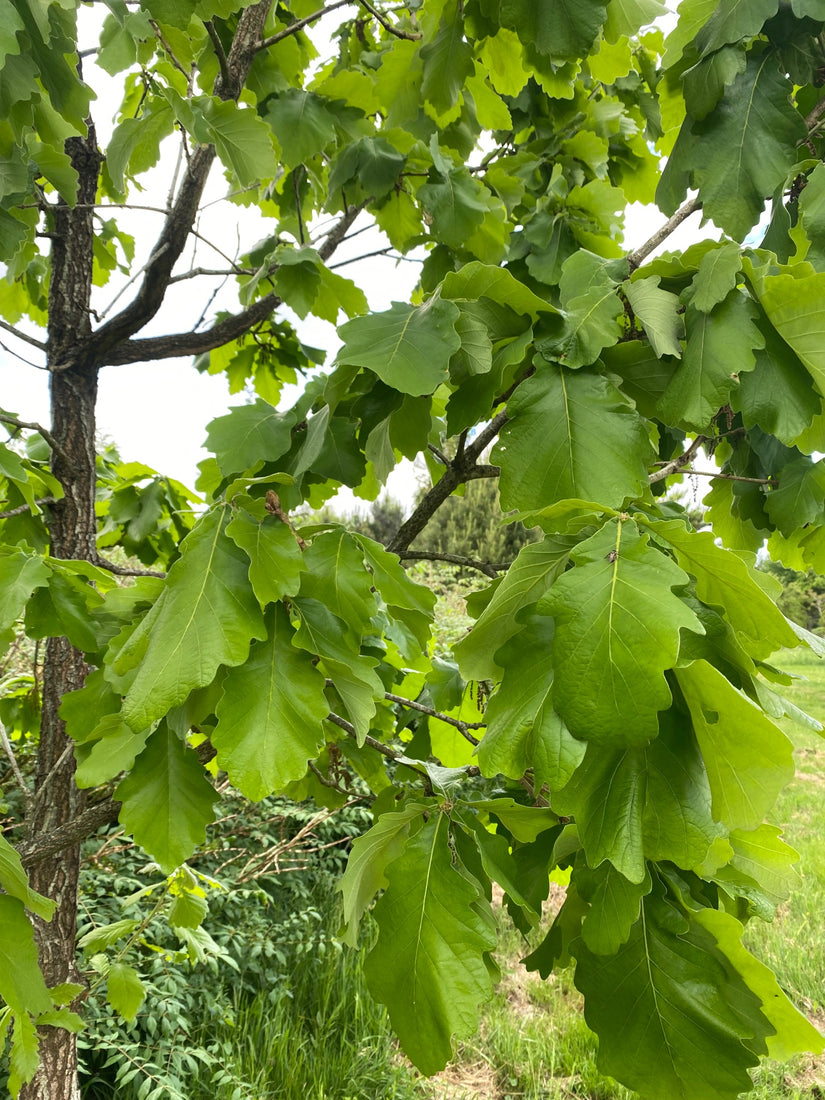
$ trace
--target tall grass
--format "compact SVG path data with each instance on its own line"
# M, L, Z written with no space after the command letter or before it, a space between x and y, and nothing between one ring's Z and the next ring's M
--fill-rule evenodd
M216 1067L204 1068L189 1090L189 1100L341 1100L410 1100L421 1095L412 1070L399 1058L385 1010L370 998L362 973L362 954L322 940L316 953L307 957L282 983L269 990L238 997L233 1017L216 1036L212 1028L192 1037L216 1059ZM340 925L338 902L330 898L321 911L328 929Z

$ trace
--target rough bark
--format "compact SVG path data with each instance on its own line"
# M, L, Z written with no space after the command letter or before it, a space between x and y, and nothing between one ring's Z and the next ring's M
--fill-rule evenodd
M51 376L52 435L57 445L52 456L52 470L64 489L64 498L51 506L50 549L53 557L95 560L95 413L97 370L71 368ZM48 356L50 366L66 362L89 339L93 248L92 208L85 206L94 202L101 159L91 124L87 138L70 138L66 147L79 178L78 208L71 209L61 201L55 209L50 289ZM47 641L43 675L42 716L37 760L34 804L26 824L30 842L65 825L83 812L83 795L74 783L75 762L58 709L64 693L83 687L87 669L84 657L64 636ZM76 844L32 867L29 877L34 889L58 902L52 922L34 919L42 971L49 986L78 979L75 961L77 898L80 850ZM23 1100L78 1100L76 1037L63 1029L47 1027L40 1031L41 1064L35 1079L22 1091Z

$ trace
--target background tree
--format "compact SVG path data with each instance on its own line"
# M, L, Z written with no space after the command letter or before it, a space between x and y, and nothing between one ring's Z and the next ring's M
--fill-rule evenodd
M355 844L342 885L348 939L375 895L378 936L366 973L411 1059L428 1074L449 1060L453 1036L469 1035L495 979L491 880L505 889L517 922L537 921L551 866L571 867L567 902L528 966L543 973L572 957L604 1069L646 1095L735 1097L762 1055L821 1048L821 1040L741 942L744 920L769 913L791 886L794 854L764 819L793 770L790 742L770 719L786 710L768 657L781 647L820 643L780 614L752 553L765 542L787 567L824 570L823 406L823 5L817 0L714 4L685 0L669 38L642 28L665 10L658 0L411 0L407 3L209 0L106 0L95 46L78 45L76 0L6 0L0 50L2 327L49 371L53 415L48 429L2 414L26 453L4 446L0 618L6 638L19 617L38 646L39 728L24 718L1 742L23 806L17 830L0 840L0 1027L12 1033L11 1088L30 1099L77 1096L74 1035L83 994L74 956L79 841L115 817L156 862L172 891L188 895L184 865L214 816L216 767L247 797L311 792L343 768L357 773L375 793L373 828ZM464 686L428 657L432 597L402 571L432 516L461 484L497 476L502 505L543 531L477 604L478 622L455 652L460 678L494 685L486 712L471 722L450 713ZM100 370L188 354L258 397L212 422L197 498L149 469L95 459L95 401ZM398 459L432 447L449 457L388 548L341 528L295 532L288 515L303 503L320 506L342 483L374 497ZM414 300L371 315L361 289L330 266L341 243L372 221L400 253L421 245L427 253ZM186 249L208 234L207 179L217 168L227 179L223 222L243 208L260 213L251 239L207 268ZM660 491L705 451L720 463L707 500L712 531L696 533ZM327 374L284 317L282 306L342 324L342 347ZM398 739L413 710L455 731L450 770ZM621 242L625 203L654 197L669 221L629 255ZM93 71L116 75L123 92L114 133L101 149L94 124ZM153 166L169 173L153 211L160 228L130 236L123 217ZM652 261L652 250L699 207L722 235ZM113 1005L127 1011L141 985L101 951L95 962ZM316 67L306 29L335 11L334 56ZM121 544L147 567L125 588L103 550ZM38 739L34 787L18 768L14 741ZM124 293L106 307L99 291L117 268L127 277ZM276 409L283 382L309 379L293 408ZM761 247L743 246L769 200L772 220ZM238 305L213 308L215 283L232 280Z

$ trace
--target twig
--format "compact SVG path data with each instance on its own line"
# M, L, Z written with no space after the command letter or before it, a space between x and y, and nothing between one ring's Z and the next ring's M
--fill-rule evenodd
M337 791L342 794L349 796L351 792L348 791L333 780L323 775L319 769L311 759L308 763L309 770L313 773L321 784L326 787Z
M24 333L5 321L0 320L0 328L6 331L20 340L42 351L46 352L46 344L39 340Z
M0 513L0 519L7 519L30 511L30 505L26 503ZM49 504L55 503L56 498L50 497L39 498L34 502L38 505Z
M631 272L641 265L648 255L672 233L676 228L694 212L702 206L698 194L686 202L670 217L666 223L643 244L627 256Z
M18 787L22 793L27 812L31 806L33 801L33 795L25 780L19 767L6 731L5 725L0 720L0 743L10 764L12 774Z
M667 463L660 469L650 475L648 479L650 484L656 483L667 478L692 462L703 445L709 441L708 437L700 435L694 440L683 454Z
M452 726L461 732L462 736L476 747L480 742L468 731L486 728L486 723L467 723L438 711L421 703L388 692L384 694L385 699L407 708L416 710Z
M0 348L8 354L28 366L38 370L46 371L49 369L45 365L36 363L15 351L4 343L0 341Z
M394 27L386 18L386 17L375 8L366 0L358 0L362 7L366 9L388 32L398 38L406 40L417 41L422 38L421 33L407 32Z
M431 443L427 444L429 450L439 461L443 466L448 467L451 465L450 459L437 447Z
M222 43L212 20L211 19L203 22L212 43L219 63L222 80L227 87L231 84L232 78L228 65L227 57Z
M774 478L758 478L736 475L715 471L704 471L691 468L684 470L684 473L691 476L697 476L756 484L769 485L778 485L778 479Z
M34 422L25 422L6 414L0 414L0 422L13 426L19 429L29 430L34 431L40 434L54 452L60 456L66 462L71 465L70 460L60 445L49 431L39 424Z
M371 736L367 735L363 742L389 759L394 760L401 754ZM349 722L332 711L326 716L326 720L336 725L343 730L350 736L357 739L357 732L354 726Z
M352 2L352 0L335 0L337 1L303 18L295 21L283 30L259 42L255 47L256 52L271 47L286 38L297 33L305 27L340 7Z
M143 576L163 579L168 575L164 572L148 570L134 569L127 567L121 566L110 561L98 554L93 558L93 564L116 575L139 577Z
M150 20L150 24L157 38L163 47L173 66L181 72L185 78L189 87L190 73L184 68L167 41L155 20Z
M511 563L489 563L458 555L425 551L401 551L398 555L401 560L418 560L443 561L447 563L478 570L495 580L497 573L508 570Z
M202 276L221 277L229 277L240 274L252 276L255 272L249 269L236 268L232 270L212 269L196 267L183 274L172 276L169 280L169 285Z

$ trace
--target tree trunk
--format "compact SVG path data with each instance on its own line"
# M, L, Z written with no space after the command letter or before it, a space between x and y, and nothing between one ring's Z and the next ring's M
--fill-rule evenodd
M51 264L48 353L51 380L52 434L59 449L52 454L52 470L64 489L65 498L54 505L50 534L50 550L54 558L95 560L95 406L97 390L97 366L84 361L83 351L91 330L89 313L93 254L93 214L100 159L92 125L86 139L71 138L65 146L79 175L78 205L72 210L61 200L54 209L54 233ZM74 782L75 762L58 708L64 694L82 687L88 670L83 656L64 636L47 641L43 674L42 714L36 771L35 804L26 826L30 840L67 823L83 810L83 795ZM34 889L58 902L52 922L34 920L41 965L48 986L79 979L75 964L76 919L80 849L77 845L33 865L29 876ZM41 1065L34 1080L20 1093L24 1100L78 1100L76 1036L60 1028L44 1027L40 1032Z

